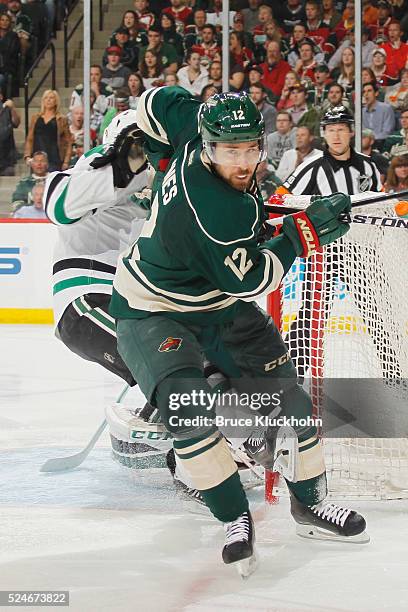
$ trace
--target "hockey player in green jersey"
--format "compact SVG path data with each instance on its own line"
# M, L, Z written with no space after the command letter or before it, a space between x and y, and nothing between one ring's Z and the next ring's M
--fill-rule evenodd
M239 391L260 391L280 394L279 407L268 406L256 411L259 415L296 417L306 422L313 412L310 398L297 383L296 373L274 321L253 302L257 298L276 289L297 256L305 257L348 232L349 226L338 219L340 214L350 210L350 197L339 194L315 200L305 211L285 217L280 236L260 243L265 214L255 178L256 167L265 157L264 125L262 116L246 94L218 94L199 107L182 88L163 88L146 91L141 97L137 112L137 124L145 132L150 157L156 153L156 165L175 150L163 179L156 184L150 216L138 240L119 258L110 311L117 320L118 350L149 401L159 409L163 421L173 436L177 460L215 517L225 524L226 539L222 554L225 563L237 563L240 574L247 575L255 568L254 529L248 502L227 442L214 424L215 411L210 401L211 389L203 374L203 353L233 379ZM247 451L266 466L278 468L287 481L291 496L291 512L303 535L318 532L325 538L364 540L365 519L355 512L325 501L327 491L323 452L314 425L280 428L270 425L260 438L247 441Z

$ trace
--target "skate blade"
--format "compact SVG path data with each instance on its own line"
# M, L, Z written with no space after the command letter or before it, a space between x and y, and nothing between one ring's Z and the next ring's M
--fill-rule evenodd
M247 579L254 573L258 566L258 558L256 553L254 549L254 552L252 556L246 559L239 561L234 564L240 576L243 580Z
M325 530L313 525L305 525L297 524L296 529L296 533L301 537L309 539L350 543L359 544L368 543L370 540L369 534L365 531L359 534L352 536L345 536L337 535L327 530Z

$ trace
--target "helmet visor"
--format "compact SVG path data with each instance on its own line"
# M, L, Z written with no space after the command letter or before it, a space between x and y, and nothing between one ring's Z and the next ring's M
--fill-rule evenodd
M266 159L267 154L266 137L263 137L257 140L246 142L219 142L203 141L204 149L212 163L227 166L237 166L241 167L255 165Z

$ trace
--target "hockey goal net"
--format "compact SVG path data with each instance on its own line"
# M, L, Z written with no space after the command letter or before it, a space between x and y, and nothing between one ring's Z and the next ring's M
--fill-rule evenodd
M377 415L382 412L382 421L371 436L364 435L365 427L361 428L350 438L350 428L344 427L344 412L347 420L348 407L334 403L335 425L331 433L323 435L329 486L331 496L383 499L408 497L408 252L408 220L397 218L394 208L395 201L358 209L348 234L336 243L326 247L307 260L298 258L285 278L280 289L268 296L268 310L278 325L307 390L311 393L316 416L328 414L333 420L333 409L327 408L329 389L336 380L338 389L346 391L348 386L369 396L370 392L376 396L372 403L377 405ZM271 501L282 492L271 487L280 481L271 473L266 476L266 498ZM362 402L361 410L367 410L367 402ZM365 415L353 414L357 421Z

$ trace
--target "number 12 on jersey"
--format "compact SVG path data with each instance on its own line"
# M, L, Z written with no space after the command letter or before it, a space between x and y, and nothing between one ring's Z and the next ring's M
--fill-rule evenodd
M224 264L231 269L238 278L242 281L246 273L253 267L253 263L251 259L247 259L247 252L245 248L240 247L240 248L235 249L231 257L227 256L224 261ZM238 267L235 262L239 260L239 265L238 263Z

